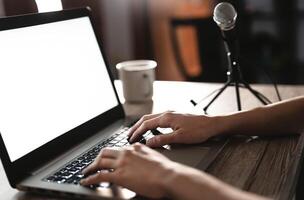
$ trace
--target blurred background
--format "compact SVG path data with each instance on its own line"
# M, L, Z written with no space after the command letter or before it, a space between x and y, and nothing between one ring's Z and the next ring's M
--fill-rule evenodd
M226 82L227 63L219 29L213 21L212 16L215 5L222 1L210 0L0 0L0 16L7 16L38 12L42 12L88 6L92 9L94 21L97 32L101 37L104 50L112 71L116 77L115 65L121 61L137 59L154 59L158 62L157 75L157 80L177 80L219 82ZM270 83L271 78L279 83L292 84L304 84L304 1L298 0L287 1L283 0L235 0L230 2L235 6L238 13L237 26L241 52L241 69L246 81L253 83Z

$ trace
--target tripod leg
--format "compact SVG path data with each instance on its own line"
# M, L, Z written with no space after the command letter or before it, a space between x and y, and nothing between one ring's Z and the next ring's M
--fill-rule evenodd
M231 81L226 82L225 84L213 98L203 109L205 113L206 114L207 114L207 110L210 106L217 98L231 83Z
M237 80L235 83L236 95L238 110L239 111L241 111L241 103L239 89L239 83Z
M255 91L255 90L251 88L249 84L245 82L243 82L244 86L259 100L265 105L269 104L262 98L258 95L257 96L257 91Z
M269 104L268 103L258 95L257 96L257 92L253 89L252 89L248 83L244 82L245 87L259 100L265 105Z

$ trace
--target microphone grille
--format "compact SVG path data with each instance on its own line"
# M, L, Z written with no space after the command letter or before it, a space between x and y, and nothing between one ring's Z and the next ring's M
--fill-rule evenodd
M237 13L235 9L231 4L226 2L224 2L217 4L217 5L214 9L213 18L214 20L220 28L221 30L225 31L230 30L234 28L237 16Z

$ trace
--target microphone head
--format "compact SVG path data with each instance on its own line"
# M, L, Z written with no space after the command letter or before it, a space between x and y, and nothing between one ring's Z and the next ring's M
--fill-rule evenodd
M235 9L231 4L226 2L222 2L222 3L217 4L215 8L214 9L213 18L222 31L225 31L233 29L235 26L237 15L237 13Z

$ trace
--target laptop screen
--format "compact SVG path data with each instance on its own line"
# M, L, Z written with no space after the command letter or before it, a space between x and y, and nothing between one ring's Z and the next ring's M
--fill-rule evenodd
M109 110L118 105L117 99L94 33L89 17L82 17L73 19L22 28L0 31L0 130L10 158L12 162L59 136Z

